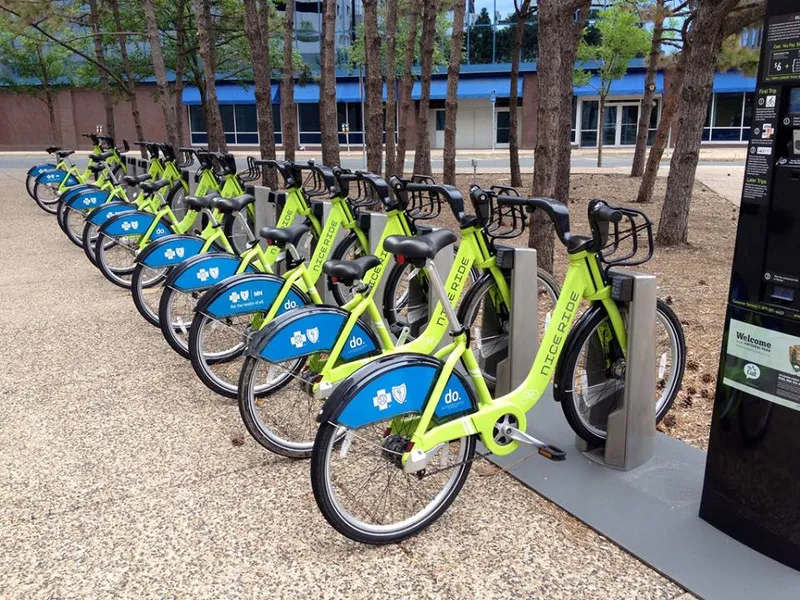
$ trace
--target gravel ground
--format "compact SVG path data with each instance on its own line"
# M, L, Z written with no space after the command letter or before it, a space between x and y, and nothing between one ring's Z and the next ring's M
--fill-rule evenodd
M13 598L277 597L282 598L677 598L683 591L547 501L490 468L477 468L451 510L423 535L399 545L375 548L352 544L329 528L317 511L310 491L307 462L292 462L266 453L246 436L235 407L210 393L195 377L190 365L168 349L159 331L143 322L126 291L111 286L60 231L53 217L42 213L25 195L22 170L0 172L0 204L5 208L0 230L5 243L0 253L0 328L2 332L0 394L0 597Z

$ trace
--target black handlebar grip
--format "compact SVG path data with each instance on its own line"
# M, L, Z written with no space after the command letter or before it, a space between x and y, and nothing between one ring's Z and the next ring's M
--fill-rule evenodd
M599 203L593 208L592 215L595 219L606 221L613 223L619 223L623 218L623 214L618 210L611 207L604 203Z

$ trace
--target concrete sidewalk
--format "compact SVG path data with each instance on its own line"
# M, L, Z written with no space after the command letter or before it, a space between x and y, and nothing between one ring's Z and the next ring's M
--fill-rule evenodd
M0 225L0 328L2 332L0 386L0 595L4 598L264 598L677 598L682 590L510 478L480 465L449 512L425 533L401 545L375 548L353 544L332 530L318 513L309 487L308 462L294 462L267 453L248 438L236 407L209 392L196 378L189 364L168 349L158 330L146 324L134 308L129 294L107 282L58 228L53 216L40 212L23 190L24 171L0 173L0 201L6 210Z

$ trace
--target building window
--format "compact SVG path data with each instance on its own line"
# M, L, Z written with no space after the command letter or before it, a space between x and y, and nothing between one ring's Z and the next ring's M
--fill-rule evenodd
M316 103L304 104L298 104L299 144L317 144L321 143L319 105Z
M232 145L259 145L257 113L255 104L238 104L236 105L220 105L220 112L226 143ZM192 145L207 145L208 139L203 106L189 106L189 117L191 140ZM281 130L280 105L272 104L276 143L281 143Z
M435 123L436 131L445 131L446 121L446 110L435 110Z
M647 144L651 146L654 142L660 120L660 109L661 99L655 99L654 102L650 118L648 129L648 139Z
M753 109L754 93L734 92L736 93L721 93L713 94L710 100L702 140L706 142L735 143L749 140Z
M338 102L337 109L339 140L341 144L361 144L363 140L362 107L360 103L346 103ZM349 128L349 134L344 133L346 123Z
M496 113L496 144L509 144L510 124L510 111L506 110L498 110Z
M581 130L580 147L595 147L598 143L599 102L595 100L582 101Z
M571 131L571 143L574 144L576 143L577 131L576 127L577 121L577 108L578 104L577 97L573 95L572 102L572 115L571 122L572 126Z

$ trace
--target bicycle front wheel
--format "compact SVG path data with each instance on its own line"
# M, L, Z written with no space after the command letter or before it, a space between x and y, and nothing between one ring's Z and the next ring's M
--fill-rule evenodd
M607 416L622 406L625 381L626 364L622 351L613 335L608 315L604 309L594 311L575 333L574 341L568 347L557 370L558 376L554 390L555 398L560 402L566 418L576 434L591 445L604 445L607 435ZM656 424L660 422L670 409L680 388L684 370L686 352L684 336L679 319L667 304L658 299L654 332L656 350L654 367L652 372L655 382L655 404Z
M508 358L511 309L507 307L500 293L497 283L491 273L486 272L469 290L459 307L458 318L462 324L470 329L471 347L480 367L484 379L491 392L496 386L498 364ZM537 274L538 292L538 320L540 337L548 324L558 298L559 289L558 285L550 274L540 269ZM523 318L530 317L526 314Z
M51 214L56 214L58 209L58 204L60 195L58 191L59 184L50 184L45 182L41 179L37 179L34 185L33 192L33 197L37 205L44 211Z
M427 470L411 474L404 472L400 460L418 420L419 413L391 419L354 430L349 430L330 422L320 424L313 448L311 469L313 493L318 506L326 520L338 531L352 540L372 544L387 544L401 541L418 533L440 517L456 497L467 479L476 447L475 436L463 437L443 445L429 460Z
M140 263L135 268L132 276L131 289L133 300L136 307L145 320L156 327L160 327L159 314L159 308L161 296L164 289L164 284L170 272L171 267L153 268Z

